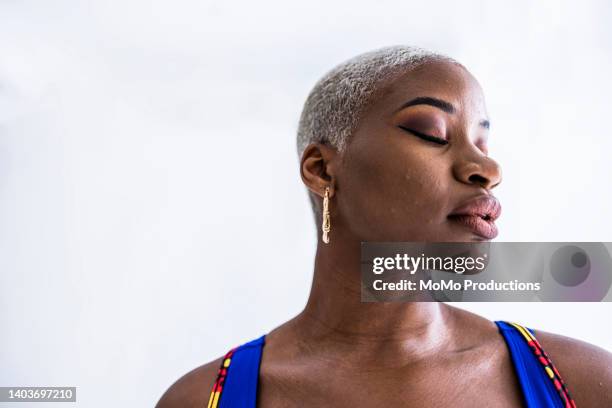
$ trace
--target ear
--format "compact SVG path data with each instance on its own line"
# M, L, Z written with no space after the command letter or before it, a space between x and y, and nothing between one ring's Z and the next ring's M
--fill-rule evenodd
M333 197L336 185L336 173L339 162L339 155L336 149L327 145L319 143L311 143L305 149L302 155L300 166L301 177L308 190L323 198L326 186L330 188L329 196Z

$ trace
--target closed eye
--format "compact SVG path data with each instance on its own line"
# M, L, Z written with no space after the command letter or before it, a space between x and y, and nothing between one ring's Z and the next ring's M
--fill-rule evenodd
M398 126L399 128L427 141L428 141L442 145L444 145L448 144L448 141L444 139L425 134L403 126Z

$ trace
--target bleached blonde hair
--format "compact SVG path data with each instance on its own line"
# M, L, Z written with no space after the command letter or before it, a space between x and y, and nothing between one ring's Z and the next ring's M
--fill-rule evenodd
M359 124L361 115L383 83L395 75L428 62L441 60L456 63L456 61L446 56L428 51L422 48L399 45L381 48L358 55L338 65L322 77L315 85L306 99L299 121L297 135L298 156L301 158L304 149L311 143L317 142L330 144L340 152L344 151L351 135Z

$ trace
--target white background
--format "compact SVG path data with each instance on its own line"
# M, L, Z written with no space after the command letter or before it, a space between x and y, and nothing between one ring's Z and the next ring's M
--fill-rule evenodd
M527 1L330 2L124 1L32 1L0 0L0 385L78 386L78 407L151 407L167 387L183 373L224 353L228 348L261 335L299 312L305 303L310 284L316 234L305 190L299 178L294 134L302 104L315 81L332 66L356 54L385 45L410 44L446 53L464 63L483 84L492 121L491 154L503 167L504 183L496 190L504 209L497 241L612 241L610 209L612 202L612 138L609 131L612 60L612 8L604 1ZM464 304L460 305L490 318L518 321L535 328L561 333L612 349L608 320L612 304L499 304Z

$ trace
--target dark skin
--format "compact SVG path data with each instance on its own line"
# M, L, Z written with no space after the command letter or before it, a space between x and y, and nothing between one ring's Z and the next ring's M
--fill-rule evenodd
M303 312L267 335L261 364L258 397L258 407L443 407L521 407L522 397L506 345L493 322L458 308L434 302L390 303L360 303L359 262L361 241L396 241L461 242L486 240L470 230L449 220L448 214L467 199L490 191L502 181L500 167L487 153L488 121L482 89L466 68L447 62L431 62L410 71L398 73L379 89L343 153L326 144L310 144L304 152L301 161L301 176L306 186L317 198L319 221L324 187L330 187L331 242L324 245L319 236L311 294ZM560 371L578 407L612 407L612 355L601 348L573 339L537 330L538 339ZM157 408L206 406L221 358L188 373L171 386L158 403ZM433 99L449 103L445 105L431 106ZM418 104L402 107L417 98Z

